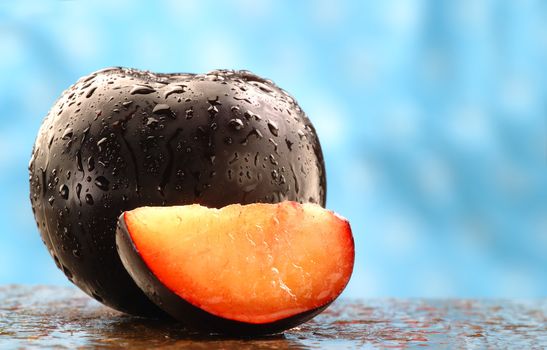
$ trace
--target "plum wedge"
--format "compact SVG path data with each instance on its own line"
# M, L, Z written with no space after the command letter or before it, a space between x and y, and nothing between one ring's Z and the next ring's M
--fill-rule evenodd
M354 244L349 222L338 215L315 204L303 204L288 201L275 204L228 205L220 209L212 209L198 205L162 207L143 207L123 213L119 218L116 239L118 251L123 264L136 283L155 304L172 316L192 328L204 331L232 334L266 334L280 332L307 321L323 310L340 295L351 277L354 261Z

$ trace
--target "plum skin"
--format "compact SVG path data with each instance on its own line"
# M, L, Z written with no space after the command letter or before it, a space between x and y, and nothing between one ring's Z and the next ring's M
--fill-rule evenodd
M240 336L251 336L276 334L297 326L311 319L326 309L334 300L324 305L290 317L267 323L255 324L228 319L210 313L191 304L166 287L151 271L143 260L131 239L122 213L118 220L116 236L116 247L123 264L137 285L158 305L176 320L182 320L185 326L201 332L226 334Z
M42 239L59 267L72 282L94 298L113 308L136 315L159 316L164 315L135 284L122 265L115 248L116 221L121 212L141 206L199 204L218 208L232 203L277 202L284 200L325 204L326 186L324 163L321 148L312 124L298 105L289 95L271 82L244 71L214 71L205 75L181 74L158 74L119 67L101 70L81 79L65 91L49 112L41 127L33 149L29 170L31 204Z

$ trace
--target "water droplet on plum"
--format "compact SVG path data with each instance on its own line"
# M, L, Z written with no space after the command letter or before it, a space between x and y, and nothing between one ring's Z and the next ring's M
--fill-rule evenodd
M89 157L87 160L87 170L89 171L93 171L95 167L95 162L93 157Z
M234 118L229 121L229 126L233 128L235 130L241 130L244 126L244 124L242 120L238 118Z
M110 183L104 176L100 176L96 178L95 182L94 182L97 187L104 191L107 191L109 188L109 183Z
M68 200L69 193L69 189L67 185L65 184L64 184L59 188L59 192L62 198L66 200L67 198Z
M277 137L278 135L279 128L278 127L273 121L269 120L268 120L267 124L269 129L272 134L273 135Z
M156 114L166 114L170 112L170 106L166 104L158 104L153 108L152 112Z
M85 96L86 98L90 98L96 90L97 88L97 86L93 86L95 87L91 87L88 91Z
M85 201L87 204L92 205L94 204L94 200L91 194L89 194L89 193L85 195Z
M65 140L70 139L73 135L73 129L69 127L70 128L66 128L62 136L62 139ZM53 138L52 139L53 141Z
M134 85L130 92L130 94L134 95L135 94L148 94L152 93L156 91L155 89L147 85Z

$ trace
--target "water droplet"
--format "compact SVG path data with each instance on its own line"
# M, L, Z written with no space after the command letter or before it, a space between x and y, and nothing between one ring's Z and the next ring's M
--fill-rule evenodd
M297 134L299 135L300 139L302 139L306 136L304 131L302 130L298 130Z
M279 128L278 127L273 121L269 120L268 120L267 124L269 129L272 134L273 135L277 137L278 135Z
M150 117L147 120L146 125L149 127L153 127L151 128L158 127L156 126L160 123L159 122L157 119Z
M182 93L186 90L183 88L187 87L184 85L173 85L168 88L164 95L164 98L166 98L170 95L176 93Z
M286 144L288 149L290 150L288 151L292 151L292 146L294 143L287 139L285 139Z
M170 106L166 104L157 104L153 109L152 113L161 114L169 113L170 111Z
M51 196L48 200L49 203L52 207L55 199L54 196Z
M73 256L77 258L81 258L81 254L79 250L77 249L73 249L72 252Z
M257 135L255 136L259 139L263 137L261 131L255 128L253 128L241 142L241 144L245 146L247 145L249 140L252 135Z
M230 160L228 162L229 165L233 164L233 163L239 159L239 154L236 152L235 151L233 158Z
M244 114L244 117L248 120L254 119L258 121L258 120L262 120L262 118L261 116L250 111L246 111Z
M219 111L218 105L219 107L221 104L219 101L219 97L217 95L215 99L208 98L208 102L210 105L208 108L208 112L213 118Z
M64 184L60 186L59 191L60 194L63 199L68 199L69 191L69 189L67 185Z
M214 99L210 98L208 98L208 103L212 106L218 106L223 104L221 102L220 104L219 98L217 95Z
M78 200L80 200L80 196L82 188L82 186L79 182L76 186L76 192Z
M130 92L130 94L134 95L135 94L149 94L155 92L155 89L147 85L134 85Z
M83 168L81 156L81 152L79 150L76 155L77 161L77 167L78 171L83 172Z
M65 140L70 139L73 135L73 129L69 127L70 128L65 129L64 134L63 132L62 139Z
M248 103L248 104L252 104L252 103L249 98L240 98L236 96L232 97L234 98L234 100L240 101L244 101ZM244 89L243 91L245 91Z
M85 98L86 96L86 98L90 98L93 94L97 88L97 86L93 86L95 87L91 87L86 94Z
M238 118L234 118L229 121L229 126L236 130L241 130L244 126L244 124L242 120Z
M89 171L93 171L95 167L95 163L94 158L90 156L87 160L87 170Z
M273 90L267 85L261 82L255 81L253 81L252 84L253 85L257 87L262 91L267 93L272 94L274 93L274 90Z
M123 102L122 105L123 107L127 107L133 103L133 101L125 101L127 102Z
M85 202L90 205L93 205L94 203L94 201L92 195L88 193L88 194L85 195Z
M233 143L233 139L232 138L228 136L229 137L225 137L224 139L224 143L229 145Z
M278 144L271 138L269 138L268 141L274 145L274 149L275 153L279 155L278 148Z
M290 166L293 177L294 184L295 188L296 194L299 194L299 189L300 191L298 180L293 166L291 163L291 166Z
M96 178L95 182L94 182L96 186L100 188L101 190L106 191L109 189L109 182L104 176L100 176Z
M193 116L193 107L190 108L185 111L186 117L186 119L191 119Z
M196 135L197 134L201 136L205 136L207 134L204 127L202 126L198 126L197 129Z
M107 137L105 137L101 138L97 143L97 147L98 145L99 152L102 152L102 147L107 141L108 140Z

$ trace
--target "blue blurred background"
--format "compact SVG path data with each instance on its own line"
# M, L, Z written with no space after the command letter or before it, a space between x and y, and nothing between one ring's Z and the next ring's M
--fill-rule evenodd
M547 297L547 2L522 0L506 1L327 1L168 1L146 2L113 0L103 1L0 1L0 283L68 284L40 241L29 203L27 167L34 139L43 118L61 92L83 75L106 66L118 65L163 72L204 72L217 68L247 69L272 79L296 98L316 126L325 154L328 173L328 207L351 219L357 248L355 271L345 297L404 296L447 297Z

